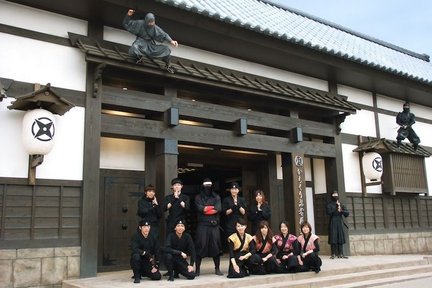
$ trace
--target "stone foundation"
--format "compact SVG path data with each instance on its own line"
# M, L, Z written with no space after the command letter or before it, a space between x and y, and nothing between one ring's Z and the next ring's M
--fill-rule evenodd
M80 247L60 247L56 248L42 248L20 249L14 249L0 250L0 279L1 287L6 288L37 287L52 288L61 288L63 280L68 279L79 278L80 272Z
M350 243L351 255L385 255L408 254L432 254L432 232L414 232L412 233L399 233L379 234L357 235L350 235Z

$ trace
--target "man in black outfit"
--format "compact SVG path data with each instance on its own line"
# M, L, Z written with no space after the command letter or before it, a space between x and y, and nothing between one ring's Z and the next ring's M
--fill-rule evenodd
M226 239L232 234L236 232L235 226L237 221L240 217L245 217L247 205L245 199L238 195L240 188L238 182L234 182L230 184L230 195L223 199L222 208L223 214L225 217L225 233Z
M186 219L186 213L190 207L190 197L180 192L183 186L182 180L178 178L174 178L171 182L173 193L164 197L163 207L164 211L168 211L168 216L166 220L167 226L167 234L173 232L177 221L180 220Z
M196 276L200 276L200 267L202 258L207 257L212 257L214 262L216 275L222 276L223 274L220 270L220 256L222 253L219 225L219 214L222 209L220 196L213 192L211 180L207 178L203 181L201 193L196 196L195 201L198 223L196 231L196 237L195 242L197 258L196 261Z
M196 260L195 247L191 235L185 231L185 224L184 220L177 220L175 228L175 233L169 233L166 239L166 245L164 249L165 255L165 263L168 270L168 274L169 276L168 281L173 281L180 274L191 280L195 278L195 274L193 266ZM190 263L187 262L187 259L190 255Z
M159 231L159 222L162 215L162 210L155 196L155 187L151 185L146 186L144 190L144 194L140 200L139 199L138 204L137 215L143 220L147 220L149 223L150 221L151 229L150 233L155 236L156 239L158 239Z
M131 241L131 245L132 253L130 263L133 273L134 283L140 283L141 276L148 277L153 280L161 280L161 275L159 271L159 261L158 257L159 251L159 245L157 240L154 236L150 234L150 223L146 221L142 220L139 223L139 230L132 236Z
M401 126L400 127L397 132L398 132L397 139L397 146L399 147L402 140L406 138L410 141L413 145L414 150L416 150L420 141L420 139L412 128L412 126L415 122L415 115L412 113L410 113L410 104L406 102L403 106L403 111L398 113L396 119L397 124Z
M328 242L331 246L331 259L333 259L337 256L339 258L349 258L343 255L343 244L345 244L345 236L343 228L344 223L343 221L343 217L348 217L349 213L345 206L339 202L339 199L337 191L332 192L332 200L327 204L326 211L330 218L328 230Z

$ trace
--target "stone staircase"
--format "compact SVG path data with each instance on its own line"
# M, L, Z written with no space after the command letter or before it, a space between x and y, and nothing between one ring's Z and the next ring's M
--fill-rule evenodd
M64 281L62 288L83 288L138 287L142 286L163 288L168 287L217 288L234 287L239 288L243 287L254 288L287 287L303 288L322 287L341 287L345 288L354 287L371 287L423 278L432 278L432 258L419 255L396 255L394 256L357 256L346 259L331 260L324 256L322 271L318 274L311 272L292 274L277 274L261 276L252 276L241 279L231 279L214 275L212 263L208 262L202 271L202 275L194 280L177 279L173 282L168 282L165 277L160 281L142 280L141 284L133 284L130 278L132 271L121 271L101 274L94 278L81 279ZM226 267L221 267L226 271Z

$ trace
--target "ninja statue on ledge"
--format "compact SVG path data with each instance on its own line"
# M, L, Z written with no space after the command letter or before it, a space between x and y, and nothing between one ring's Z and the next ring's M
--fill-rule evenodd
M406 102L403 106L403 111L398 113L396 117L396 121L397 123L400 127L397 132L398 132L397 138L397 146L399 147L402 140L406 138L410 141L413 145L414 150L416 150L420 141L420 139L412 128L412 126L415 122L415 115L412 113L410 113L410 104Z

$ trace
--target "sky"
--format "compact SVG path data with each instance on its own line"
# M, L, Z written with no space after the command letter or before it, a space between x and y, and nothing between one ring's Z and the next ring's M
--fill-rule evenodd
M427 54L432 57L432 0L273 0L273 2L281 4L340 25L350 29L401 47L420 54Z

